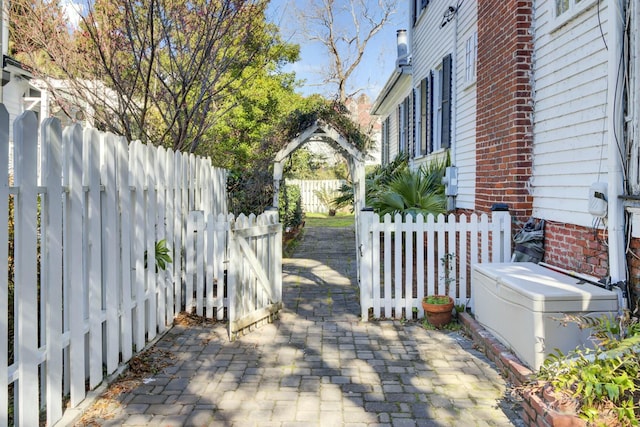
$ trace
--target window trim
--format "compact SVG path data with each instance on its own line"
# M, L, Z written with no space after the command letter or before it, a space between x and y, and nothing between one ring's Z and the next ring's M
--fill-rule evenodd
M467 87L475 83L477 79L477 47L478 49L477 29L466 39L465 44L465 83Z
M549 10L550 16L551 32L555 31L580 15L595 5L596 5L599 0L569 0L569 9L557 16L557 0L549 1Z
M414 27L431 1L430 0L411 0L411 13L412 23Z

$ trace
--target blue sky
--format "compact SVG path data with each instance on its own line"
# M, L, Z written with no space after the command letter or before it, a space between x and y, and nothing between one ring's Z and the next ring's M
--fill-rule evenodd
M294 13L296 0L272 0L269 9L269 19L279 25L284 39L301 45L301 59L296 63L287 67L284 71L294 71L298 79L303 79L307 83L297 91L305 95L316 93L328 96L336 92L335 85L328 86L318 86L322 83L321 71L327 67L326 53L323 46L317 43L310 43L304 39L302 31ZM398 10L392 17L390 23L373 37L367 46L363 60L351 79L352 86L350 90L357 88L362 89L374 100L386 82L394 68L396 57L396 30L407 27L407 0L398 0ZM306 0L297 0L298 5L306 4ZM376 5L376 0L369 2Z

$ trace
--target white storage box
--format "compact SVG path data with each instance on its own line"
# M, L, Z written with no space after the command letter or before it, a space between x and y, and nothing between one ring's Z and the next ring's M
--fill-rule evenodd
M472 286L473 312L477 321L520 358L526 365L537 371L545 358L557 348L565 353L580 345L589 345L588 338L589 334L588 330L580 330L573 322L565 326L555 319L560 318L566 313L594 316L605 314L616 315L618 308L618 301L615 293L572 277L532 263L491 263L474 265L472 272Z

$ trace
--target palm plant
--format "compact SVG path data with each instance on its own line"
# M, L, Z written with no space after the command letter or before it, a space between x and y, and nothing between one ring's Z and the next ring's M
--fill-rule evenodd
M408 157L405 153L401 153L391 162L384 166L379 165L367 173L365 178L366 198L366 204L370 206L373 199L378 192L382 191L391 180L401 172L408 169L407 163ZM336 208L342 208L352 204L354 199L353 186L351 182L347 182L337 190L338 194L333 201Z
M444 194L444 187L442 180L449 162L448 157L441 160L433 160L425 164L418 170L412 171L406 168L398 170L389 180L374 191L369 202L370 205L381 217L388 213L392 215L398 213L415 216L419 214L426 215L431 214L435 215L446 212L446 198Z

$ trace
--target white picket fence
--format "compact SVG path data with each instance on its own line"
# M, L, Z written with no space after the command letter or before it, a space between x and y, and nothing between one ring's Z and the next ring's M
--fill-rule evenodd
M335 192L347 182L343 180L304 180L286 179L286 185L295 185L299 187L301 191L301 195L303 211L309 213L327 213L329 210L329 206L322 202L317 195L317 191L325 191L330 194Z
M11 184L9 173L9 119L6 109L0 105L0 343L7 343L0 352L0 425L9 425L10 417L17 426L38 426L40 409L46 409L46 425L53 425L63 415L63 396L69 396L69 406L75 407L84 399L88 388L93 390L109 374L169 326L192 291L181 288L186 282L186 265L202 253L184 251L189 211L200 210L204 216L226 214L226 171L211 166L210 160L133 142L129 145L123 138L74 125L62 130L59 121L47 118L40 129L35 115L31 111L21 115L14 123L14 176ZM173 260L167 270L155 269L155 243L164 239ZM15 295L11 298L8 277L9 255L15 259ZM13 242L7 223L11 218L15 222ZM12 337L12 353L8 355L7 349ZM9 242L14 244L13 255L8 250ZM13 215L9 215L9 203L14 207Z
M488 262L508 262L511 257L511 218L508 212L493 212L491 220L484 214L437 216L429 215L425 218L419 214L415 219L409 215L405 218L398 214L393 218L387 214L381 223L378 215L370 211L361 211L359 215L360 227L360 282L362 319L368 319L372 312L373 318L424 318L421 302L425 295L445 294L448 286L448 294L455 299L457 304L472 306L471 296L470 269L473 264Z

